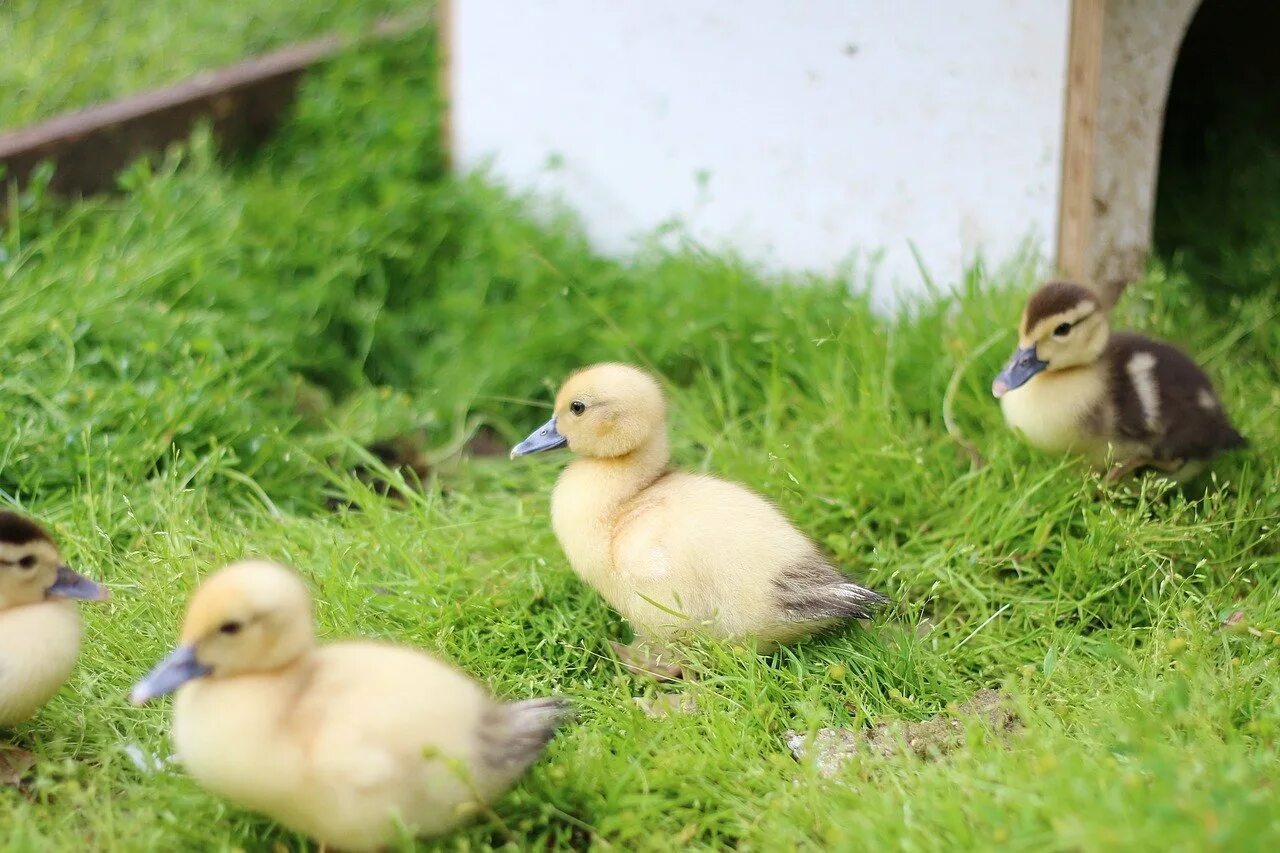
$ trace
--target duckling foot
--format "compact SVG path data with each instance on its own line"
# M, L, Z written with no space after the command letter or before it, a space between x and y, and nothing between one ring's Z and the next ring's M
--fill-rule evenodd
M633 701L649 719L660 719L674 715L690 715L698 713L699 707L695 696L688 692L679 692L675 693L658 693L652 697L633 697Z
M647 648L636 644L626 645L610 640L611 647L623 666L633 673L648 676L661 681L680 681L684 676L683 668L672 660L669 652L662 652L652 656Z
M1190 467L1185 459L1181 458L1174 458L1176 459L1154 460L1149 463L1152 467L1171 475L1180 473Z
M6 743L0 743L0 786L7 786L22 787L28 775L36 760L36 756L32 753L15 745Z
M1105 478L1105 482L1116 482L1131 474L1141 468L1151 464L1152 460L1146 458L1138 457L1122 463L1118 463L1110 469Z
M1114 482L1144 467L1153 469L1172 476L1180 474L1186 465L1186 460L1180 458L1163 460L1140 457L1124 463L1119 463L1109 471L1105 479L1109 482Z

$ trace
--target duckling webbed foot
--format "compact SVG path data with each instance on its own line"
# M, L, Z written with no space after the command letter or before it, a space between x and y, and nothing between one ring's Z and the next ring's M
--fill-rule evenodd
M1175 475L1181 472L1186 466L1186 460L1181 458L1173 459L1156 459L1140 457L1116 465L1109 471L1105 478L1107 482L1115 482L1142 468L1151 468L1170 475Z
M696 697L693 693L683 691L672 693L660 692L651 697L638 696L633 698L633 702L640 708L645 715L651 719L661 719L675 715L689 715L698 713L699 709Z
M1105 477L1105 481L1114 483L1142 468L1153 463L1151 459L1139 457L1115 465L1110 469Z
M635 674L651 677L660 681L677 681L686 677L683 667L675 661L673 656L669 651L656 649L644 644L634 643L627 645L611 640L610 645L622 665L629 671Z
M1188 465L1187 460L1180 458L1175 459L1157 460L1153 460L1149 463L1152 467L1169 474L1175 474L1184 470Z
M0 787L9 786L24 788L29 780L30 772L36 761L36 755L14 744L4 742L0 742Z

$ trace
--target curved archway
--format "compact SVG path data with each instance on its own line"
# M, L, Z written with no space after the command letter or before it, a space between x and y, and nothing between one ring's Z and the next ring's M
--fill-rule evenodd
M1215 293L1238 293L1276 286L1280 278L1280 253L1275 244L1280 232L1280 56L1274 49L1274 38L1280 31L1280 4L1227 0L1204 0L1191 23L1178 55L1165 114L1155 206L1154 248L1164 256L1183 255L1186 270Z

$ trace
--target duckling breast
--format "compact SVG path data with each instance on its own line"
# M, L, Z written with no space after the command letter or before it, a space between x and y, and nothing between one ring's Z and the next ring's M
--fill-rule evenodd
M611 547L620 514L626 512L625 507L651 493L655 483L666 479L661 473L665 464L660 452L651 458L626 461L585 458L576 459L562 473L553 492L551 506L553 530L574 571L585 581L603 592L611 582L614 571Z
M1057 453L1079 452L1094 456L1105 456L1107 424L1110 419L1105 372L1090 366L1061 371L1043 371L1021 386L1006 393L1001 399L1001 407L1007 424L1024 438L1028 444L1042 451Z
M73 671L79 651L82 634L82 622L77 608L72 602L55 600L12 608L0 612L0 725L12 725L29 718L53 696Z
M309 726L308 721L295 715L290 698L293 672L254 674L225 678L202 678L190 682L178 689L174 700L172 736L177 757L188 773L205 788L250 809L277 816L279 811L288 807L299 779L305 775L305 756L296 734Z

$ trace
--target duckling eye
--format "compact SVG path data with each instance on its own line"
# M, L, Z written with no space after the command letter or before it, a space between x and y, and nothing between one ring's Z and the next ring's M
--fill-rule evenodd
M229 621L222 624L219 628L220 633L228 635L234 635L240 632L242 628L242 623L237 621Z
M1058 325L1053 331L1053 335L1057 337L1065 337L1070 331L1073 325L1064 322Z
M573 401L570 407L570 411L575 415L581 415L585 411L586 405L580 401Z
M37 563L37 558L33 555L28 554L19 560L18 564L22 569L29 570L34 568Z

